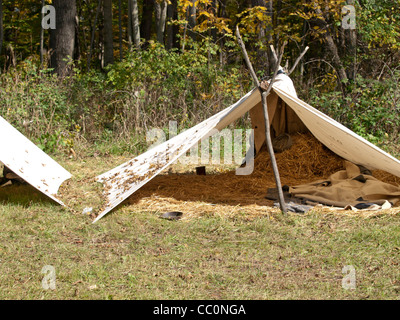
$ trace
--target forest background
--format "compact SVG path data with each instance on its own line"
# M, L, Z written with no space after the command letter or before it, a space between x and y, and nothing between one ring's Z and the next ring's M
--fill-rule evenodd
M278 51L286 41L282 64L290 67L307 45L309 50L291 75L300 98L324 112L367 139L388 151L398 154L400 115L398 111L400 98L400 4L398 0L347 0L286 0L84 0L22 1L0 0L0 114L48 153L65 153L69 155L97 153L134 154L147 149L145 134L152 127L167 128L170 120L177 121L180 130L188 128L233 103L250 90L253 85L234 32L238 26L259 79L270 75L277 66L270 45ZM235 127L250 127L247 115L235 123Z

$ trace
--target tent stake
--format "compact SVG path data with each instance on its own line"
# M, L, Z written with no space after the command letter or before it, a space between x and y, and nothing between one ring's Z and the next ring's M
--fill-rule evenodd
M260 91L261 95L264 115L265 121L265 132L267 148L270 156L271 161L276 184L278 192L278 197L281 211L287 216L287 212L286 203L285 203L282 189L279 172L275 156L272 145L272 141L270 133L270 126L268 112L267 100L267 96L272 88L272 85L274 81L278 71L283 54L283 51L285 44L282 47L276 69L267 89L267 91L260 87L260 83L255 73L251 63L248 56L245 46L240 35L239 28L236 28L236 33L240 47L241 47L244 58L249 69L251 75L255 84Z

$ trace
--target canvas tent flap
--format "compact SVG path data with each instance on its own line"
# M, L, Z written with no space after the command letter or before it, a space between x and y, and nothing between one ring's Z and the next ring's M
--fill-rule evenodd
M34 144L4 119L0 116L0 161L11 170L32 186L63 206L64 205L56 196L59 188L64 181L71 178L71 174L62 167Z
M135 158L110 171L98 176L97 181L103 183L105 190L105 205L94 222L98 221L105 215L182 156L193 146L201 140L214 134L242 116L261 102L261 96L258 89L253 89L236 103L199 124ZM291 79L283 74L279 74L274 82L272 94L277 94L305 125L318 140L340 156L352 162L372 168L385 170L400 177L400 161L391 156L340 124L302 101L298 98ZM272 104L267 108L274 108Z
M379 169L400 177L400 161L382 150L341 124L301 100L278 87L275 87L274 90L285 102L289 106L293 109L305 125L318 140L335 153L347 160L359 165L362 165L370 169Z
M93 222L96 222L156 176L188 151L201 140L213 135L230 123L236 120L253 107L260 99L260 94L255 88L234 104L190 129L183 132L171 139L153 148L133 159L97 177L97 181L103 183L105 190L105 206L97 217Z

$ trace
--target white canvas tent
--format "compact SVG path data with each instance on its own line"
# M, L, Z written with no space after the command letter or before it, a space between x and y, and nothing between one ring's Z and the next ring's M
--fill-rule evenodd
M178 159L200 141L218 132L250 110L254 132L256 152L265 140L264 117L262 113L261 96L258 89L253 89L236 103L199 124L133 159L97 177L97 181L103 183L105 190L105 206L94 221L96 222ZM279 127L279 117L274 117L274 115L284 111L288 114L288 119L292 121L290 126L286 118L284 125L285 130L307 129L322 143L331 150L343 158L352 162L370 169L379 169L400 177L400 161L385 152L356 134L336 121L304 102L297 97L296 91L290 78L284 74L279 74L273 85L273 89L268 97L268 110L270 122L278 121L275 127Z
M59 188L63 182L71 177L71 174L62 167L34 144L4 119L0 116L0 161L6 166L29 184L49 197L58 203L64 205L56 196Z

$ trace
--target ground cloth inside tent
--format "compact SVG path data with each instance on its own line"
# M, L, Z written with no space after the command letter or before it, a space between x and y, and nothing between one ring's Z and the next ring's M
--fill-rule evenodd
M344 160L345 170L341 170L329 176L329 178L315 181L310 183L290 187L284 186L285 197L285 201L292 201L296 203L316 203L339 207L344 207L348 206L359 207L365 205L375 204L380 205L388 201L395 206L400 205L400 187L387 183L383 182L372 176L371 171ZM276 198L273 188L269 190L268 198L272 199Z

